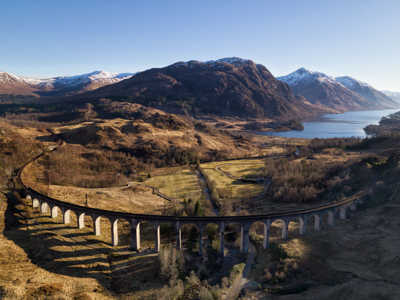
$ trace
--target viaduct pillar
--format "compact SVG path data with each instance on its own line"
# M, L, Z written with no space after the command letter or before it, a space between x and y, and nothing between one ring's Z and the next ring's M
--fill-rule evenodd
M316 231L320 231L320 222L321 224L320 216L317 214L312 215L314 216L314 230Z
M53 206L52 208L51 206L51 218L57 218L58 214L58 210L57 206Z
M96 215L94 215L92 216L94 232L96 236L100 236L101 234L101 217Z
M42 201L42 203L40 205L40 213L43 214L47 212L48 212L48 206L47 202Z
M66 224L70 224L70 215L71 211L68 209L62 208L63 223Z
M289 220L285 219L282 219L283 223L282 232L282 238L283 240L287 240L288 238L288 232Z
M339 213L340 219L346 219L346 208L347 207L343 206L339 208Z
M78 214L78 227L79 229L83 229L85 226L85 213L82 212Z
M203 240L204 228L205 226L203 224L199 224L198 229L199 227L199 255L202 256L203 256Z
M176 248L179 250L183 249L182 248L182 235L181 228L179 220L175 225L176 229Z
M160 252L161 245L160 234L160 225L159 223L155 223L154 225L155 231L155 252Z
M111 227L111 231L112 245L114 246L118 246L119 241L118 230L118 219L116 218L112 218L111 220L110 218Z
M264 221L264 231L263 248L265 249L269 248L269 241L270 227L271 223L268 219L267 221Z
M335 221L334 216L334 211L328 211L328 225L330 226L334 226Z
M131 229L130 227L131 232L130 236L131 240L131 245L132 249L137 250L135 251L140 251L141 246L140 233L140 221L139 221L135 219L131 219L130 222Z
M224 257L224 234L225 226L224 222L221 222L219 225L219 233L220 245L220 249L219 251L222 257Z
M241 224L241 242L240 251L244 253L248 253L249 241L249 232L250 224L246 223L242 223L244 224Z
M304 235L306 232L306 216L300 216L299 219L299 231L300 235Z

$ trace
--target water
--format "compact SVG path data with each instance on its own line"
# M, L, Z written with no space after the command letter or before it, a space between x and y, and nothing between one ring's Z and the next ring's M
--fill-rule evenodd
M323 138L346 137L366 137L366 133L364 132L363 128L371 124L378 124L381 118L396 112L400 109L389 109L387 110L355 111L342 113L343 114L326 114L316 121L304 122L304 131L294 131L296 130L281 132L260 132L260 134L294 138Z

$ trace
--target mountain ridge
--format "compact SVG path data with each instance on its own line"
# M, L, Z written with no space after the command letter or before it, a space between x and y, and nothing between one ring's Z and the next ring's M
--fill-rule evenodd
M358 80L353 78L349 76L342 76L334 78L339 82L347 88L351 90L369 101L372 106L375 103L379 103L384 106L391 107L395 107L397 104L392 98L386 95L382 92L376 89L369 84Z
M348 76L337 77L335 78L327 75L321 72L310 71L304 68L301 68L285 76L278 77L278 80L285 82L290 86L295 94L302 96L309 100L313 104L325 106L340 112L351 110L380 109L398 107L397 103L371 86Z
M69 76L57 76L43 79L20 76L4 72L0 72L0 94L31 94L37 96L50 96L74 94L80 93L89 90L91 90L129 78L135 75L135 73L112 73L101 70L93 71L93 72Z
M100 70L72 76L58 76L45 79L39 79L12 75L4 72L0 72L0 94L13 94L30 95L43 98L42 102L58 102L69 101L76 102L95 101L101 98L109 98L115 101L125 101L145 105L175 113L185 113L193 116L204 114L244 118L303 119L323 113L338 113L353 110L392 108L399 105L389 97L365 83L348 76L332 77L320 72L311 71L301 68L285 76L275 78L266 67L251 60L238 57L226 57L220 59L203 61L193 60L176 62L164 67L153 68L137 73L112 73Z
M183 62L177 62L162 68L153 68L139 73L133 77L115 84L100 88L90 92L79 95L78 97L86 100L103 98L120 99L164 109L174 112L189 112L193 115L204 114L215 114L225 116L281 118L285 119L292 118L300 118L311 115L320 109L315 107L302 97L298 97L294 95L288 85L277 80L265 66L255 63L251 60L232 57L217 60L202 62L194 60Z

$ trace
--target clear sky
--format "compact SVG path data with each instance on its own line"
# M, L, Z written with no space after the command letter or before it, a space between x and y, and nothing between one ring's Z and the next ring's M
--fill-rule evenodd
M39 77L79 74L101 69L113 72L134 72L153 67L161 67L177 61L214 59L231 56L248 58L263 64L276 76L287 74L300 67L323 72L333 76L348 75L367 82L378 88L400 91L400 0L277 0L227 1L221 0L183 1L84 0L52 1L42 0L0 1L0 70L20 75Z

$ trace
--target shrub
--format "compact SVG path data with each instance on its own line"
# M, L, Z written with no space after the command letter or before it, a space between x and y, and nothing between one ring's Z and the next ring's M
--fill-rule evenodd
M183 275L184 273L185 262L184 257L181 251L177 251L174 246L168 246L163 248L162 248L158 256L159 263L160 267L160 275L163 279L173 283L177 281L177 279Z
M300 202L302 203L316 201L322 192L326 192L328 188L333 188L332 183L338 184L341 182L340 177L336 177L347 167L347 164L340 163L332 164L328 167L318 161L302 159L300 160L291 160L287 158L282 158L278 159L270 159L266 160L266 170L267 174L271 179L271 184L268 191L268 195L272 200L286 202ZM336 180L332 181L333 177Z

